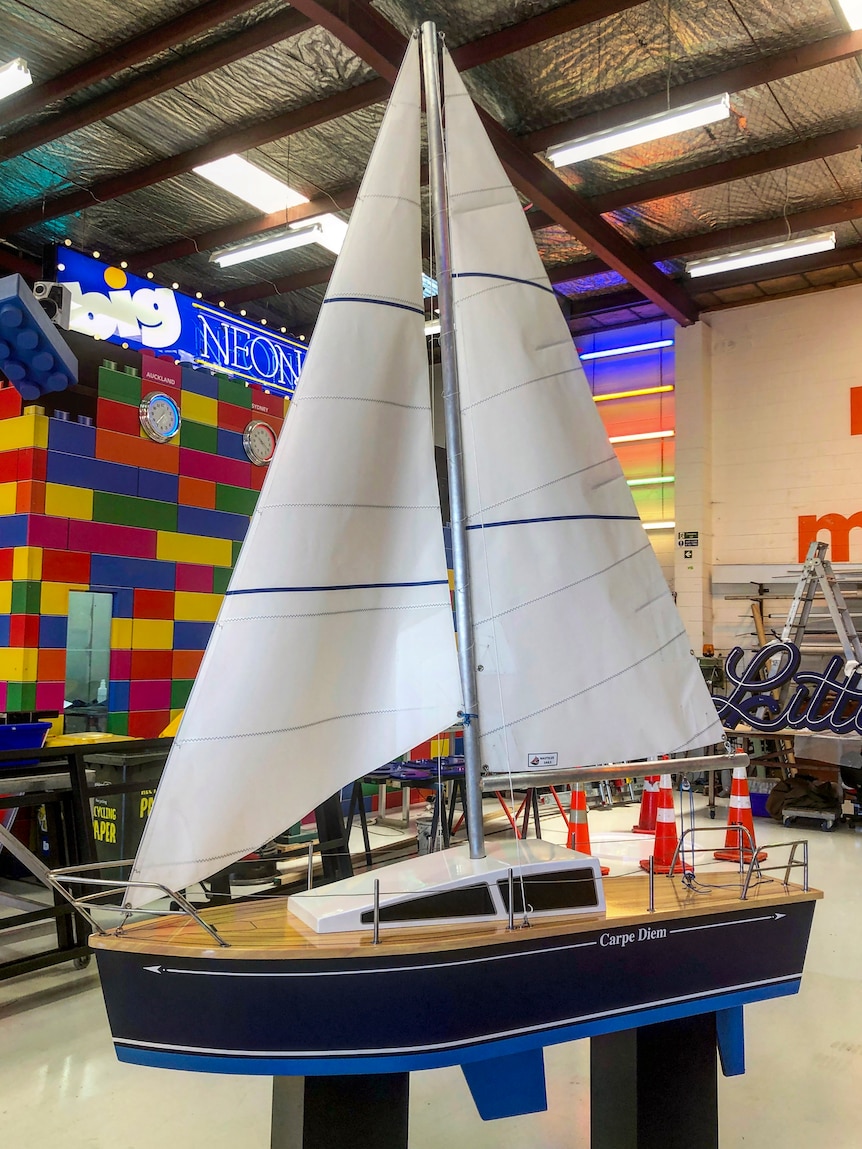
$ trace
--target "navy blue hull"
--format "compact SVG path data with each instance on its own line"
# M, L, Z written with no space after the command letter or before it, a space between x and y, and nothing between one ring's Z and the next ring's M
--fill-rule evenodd
M791 901L780 907L743 903L733 912L668 920L638 927L602 927L561 937L540 938L520 929L505 943L485 947L399 957L271 960L165 958L111 949L96 950L104 994L119 1059L140 1064L221 1072L302 1075L393 1072L467 1063L489 1057L502 1057L560 1042L740 1005L798 991L815 902Z

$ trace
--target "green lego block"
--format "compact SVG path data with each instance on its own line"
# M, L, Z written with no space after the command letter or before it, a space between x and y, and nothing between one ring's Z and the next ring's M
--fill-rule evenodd
M95 491L93 501L93 519L97 522L171 531L177 531L177 506L154 500L105 492Z
M233 540L231 541L232 559L232 566L235 565L242 546L242 541Z
M233 379L224 375L218 375L218 401L251 410L252 406L253 392L252 388L247 386L240 380Z
M220 567L213 567L213 593L224 594L227 590L232 572L232 568Z
M250 516L253 512L259 495L258 491L217 483L216 488L216 509Z
M36 710L36 683L29 683L9 682L7 686L7 694L6 709L8 713L17 711L30 712Z
M131 375L123 371L117 371L104 367L99 367L98 378L98 396L102 398L135 406L139 406L142 399L142 382L139 375Z
M187 420L183 420L179 434L179 446L199 451L216 454L218 450L218 429L213 427Z
M193 685L194 680L174 680L171 685L171 700L170 705L172 710L177 709L185 708Z
M12 583L11 614L40 614L41 584L37 581L16 581Z
M128 735L128 728L129 716L128 712L116 712L107 714L106 722L107 732L116 735Z

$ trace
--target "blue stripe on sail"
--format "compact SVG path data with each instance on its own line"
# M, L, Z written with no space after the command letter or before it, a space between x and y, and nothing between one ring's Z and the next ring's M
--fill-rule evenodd
M351 590L360 589L394 589L444 585L448 586L448 580L429 580L425 581L392 583L330 585L310 586L246 588L233 589L226 592L227 596L267 593L296 593Z
M519 525L535 523L583 520L603 520L640 521L638 515L588 514L578 514L574 515L563 515L520 519L468 525L467 530L489 529L495 527Z
M486 278L521 284L533 287L551 294L555 295L553 288L531 280L510 276L486 272L462 272L452 274L452 278Z
M406 310L422 315L424 319L425 314L423 309L409 304L388 300L365 297L329 297L324 299L324 303L340 302L341 303L351 303L355 302L372 304Z

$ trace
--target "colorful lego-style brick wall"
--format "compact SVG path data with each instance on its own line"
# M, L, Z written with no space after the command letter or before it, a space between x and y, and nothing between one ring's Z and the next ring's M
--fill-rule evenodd
M11 389L0 390L0 680L0 711L63 710L69 591L76 590L109 592L113 602L107 725L113 733L155 737L185 705L267 469L251 464L243 445L243 431L254 417L265 420L278 434L285 414L285 400L226 378L145 357L144 379L132 369L100 368L95 425L45 415L38 406L21 410L20 397ZM138 413L142 398L154 390L173 393L183 415L179 433L168 442L155 442L143 434Z

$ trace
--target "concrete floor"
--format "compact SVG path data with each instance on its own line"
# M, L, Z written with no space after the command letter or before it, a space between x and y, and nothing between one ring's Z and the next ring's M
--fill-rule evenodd
M6 1149L20 1149L57 1144L66 1149L269 1149L270 1079L181 1073L119 1065L114 1058L95 967L81 972L62 966L0 984L0 1144ZM862 1142L862 900L862 835L841 827L834 833L784 828L757 819L760 844L808 836L811 850L811 882L827 894L817 909L801 995L746 1008L747 1075L720 1081L721 1148L758 1147L856 1149ZM549 1109L543 1114L484 1124L477 1116L459 1070L436 1070L412 1075L410 1149L439 1147L575 1149L589 1146L588 1042L582 1041L546 1050ZM647 839L631 836L632 807L590 812L593 848L617 873L629 870L646 851ZM559 814L543 817L545 836L557 837L563 832ZM566 993L562 985L548 987L548 993Z

